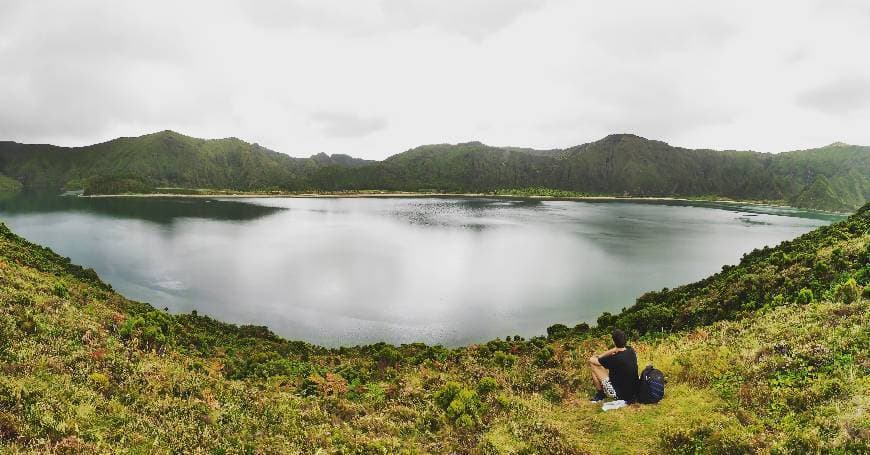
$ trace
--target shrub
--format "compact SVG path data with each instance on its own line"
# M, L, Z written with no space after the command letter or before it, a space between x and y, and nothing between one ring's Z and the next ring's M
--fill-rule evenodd
M67 288L65 284L63 283L59 283L55 284L52 290L52 294L56 296L61 298L65 298L68 297L69 293Z
M604 312L602 315L597 318L597 326L600 328L608 328L616 324L617 317L608 312Z
M310 372L304 366L290 360L273 351L255 351L231 356L226 363L225 368L225 373L228 378L233 379L256 378L267 378L280 375L289 376L296 374L304 374Z
M814 296L812 290L806 288L802 288L799 292L797 298L797 303L802 304L808 304L814 302Z
M557 324L550 326L546 329L547 333L547 337L552 340L557 339L563 338L569 334L569 329L566 325L562 324Z
M538 365L543 367L548 366L554 363L555 352L553 348L549 346L545 346L537 352L536 357L536 362Z
M149 311L145 314L129 318L125 322L119 329L119 334L122 339L129 340L137 339L144 344L144 349L161 349L171 343L176 323L170 315L157 311Z
M517 360L516 356L512 354L508 354L501 351L494 352L493 358L494 362L499 366L503 368L509 368L513 366Z
M476 425L479 421L482 408L482 403L478 394L474 391L462 387L459 383L453 382L449 382L435 393L434 398L436 403L441 409L445 411L447 418L455 425L459 427L471 427Z
M497 381L493 378L488 376L482 378L478 383L477 390L480 395L487 395L491 392L498 389L499 386Z
M370 383L365 386L365 391L363 395L364 400L373 404L380 404L386 400L386 390L377 383Z
M573 329L575 333L584 333L588 332L590 328L589 324L584 322L584 323L577 324Z
M839 286L836 291L836 296L838 300L848 304L855 302L858 298L860 294L860 290L856 281L854 278L849 278L847 281Z
M378 362L386 366L395 366L401 359L402 355L397 349L392 346L386 345L376 354L376 358Z

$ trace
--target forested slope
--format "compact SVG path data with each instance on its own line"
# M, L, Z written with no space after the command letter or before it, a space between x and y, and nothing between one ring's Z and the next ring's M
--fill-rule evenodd
M122 138L92 146L73 148L0 142L0 171L29 188L86 189L88 193L114 194L128 192L149 192L158 187L253 191L281 190L291 192L377 190L396 191L553 194L551 190L589 195L656 197L725 198L774 202L800 207L850 212L870 200L870 148L836 143L822 148L774 154L734 151L696 150L681 148L627 134L612 135L598 141L562 150L537 150L513 147L495 147L476 142L420 146L378 162L356 159L349 156L317 154L308 158L295 158L235 139L202 140L167 131L134 138Z

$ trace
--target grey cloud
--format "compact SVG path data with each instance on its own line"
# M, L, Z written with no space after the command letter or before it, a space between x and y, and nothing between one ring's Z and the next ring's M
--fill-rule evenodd
M16 19L0 31L0 58L0 97L3 101L0 110L0 135L4 138L91 138L102 134L113 125L128 123L141 124L161 124L176 122L179 126L194 116L201 116L199 108L221 102L219 96L204 100L200 92L216 90L213 84L201 85L187 84L197 73L191 40L185 38L177 17L167 18L160 14L143 15L138 6L118 3L83 2L72 5L62 2L55 4L47 11L35 2L19 4L15 11Z
M383 129L387 128L387 120L382 117L363 117L352 113L334 112L317 112L310 116L312 121L319 125L326 136L337 138L353 138L365 136Z
M508 26L524 14L543 8L546 2L541 0L464 0L460 2L452 2L440 0L384 0L382 6L387 16L392 18L398 23L413 27L432 27L446 31L458 33L474 40L479 40Z
M543 8L547 2L543 0L464 0L460 2L447 2L439 0L359 0L351 3L333 0L323 0L315 2L300 0L281 1L273 0L246 2L240 7L256 24L276 28L330 29L344 35L376 34L428 27L452 34L458 34L477 41L508 26L523 14Z
M361 17L348 7L348 3L332 0L323 0L314 2L302 0L259 0L261 1L244 2L239 6L244 14L259 26L281 29L306 28L313 30L331 30L343 34L356 34L360 32L372 31L378 29L371 16ZM359 0L350 4L358 8L375 10L374 5L371 1Z
M583 31L590 40L606 50L620 54L626 54L636 57L652 57L663 52L680 52L695 49L718 49L739 33L740 27L726 14L717 14L706 11L693 11L689 8L682 10L678 7L676 11L664 12L652 17L633 18L633 20L597 21L589 24ZM602 7L617 18L624 14L619 9L626 7L621 2L614 2ZM646 5L657 10L663 9L659 3Z
M683 141L682 146L756 148L772 152L815 143L818 137L835 136L851 143L870 143L867 72L859 57L870 44L862 0L796 2L787 9L773 3L738 0L718 3L675 0L669 2L568 0L441 0L210 0L123 2L112 0L0 0L0 139L78 145L169 128L203 137L235 136L298 156L346 151L351 140L355 154L379 159L418 144L478 138L489 143L558 147L594 140L613 131L631 131L648 137ZM849 79L815 87L840 75Z
M870 106L870 80L862 78L847 78L830 82L801 92L797 97L797 104L805 108L813 109L827 114L844 115Z
M862 18L866 20L870 20L870 4L865 0L827 0L815 4L816 9L823 13L832 12L845 14L854 17Z

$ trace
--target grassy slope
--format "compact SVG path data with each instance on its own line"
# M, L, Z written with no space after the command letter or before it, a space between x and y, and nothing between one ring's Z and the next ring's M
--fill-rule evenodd
M536 188L597 195L714 197L786 203L794 206L836 211L852 211L870 200L870 147L835 144L821 148L772 155L752 152L695 150L681 148L627 134L612 135L598 141L563 150L535 150L512 147L493 147L476 142L420 146L378 162L361 161L345 155L315 155L309 158L294 158L236 139L202 140L167 131L134 138L122 138L88 147L72 148L0 142L0 171L32 187L88 188L93 193L137 192L156 187L174 187L249 190L281 189L290 191L387 190L399 191L488 192L499 190Z
M614 317L603 316L601 326L617 323L632 331L641 361L651 360L669 375L668 397L659 405L634 407L606 414L584 400L590 391L583 363L589 352L605 348L605 329L550 327L548 338L498 340L454 350L422 345L379 345L331 350L280 339L264 328L230 326L198 315L168 315L114 293L93 274L0 228L0 443L8 452L51 451L167 453L196 449L217 453L314 453L321 447L328 453L466 452L487 453L704 453L866 451L870 429L867 414L870 371L867 288L870 277L870 211L867 207L846 221L813 232L778 247L751 253L738 265L702 282L645 296L637 305ZM662 334L660 311L677 320ZM638 323L643 311L655 324ZM622 430L629 436L613 439L613 430Z

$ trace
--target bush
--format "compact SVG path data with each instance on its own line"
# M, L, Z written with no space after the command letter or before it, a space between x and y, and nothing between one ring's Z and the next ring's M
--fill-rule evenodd
M559 339L564 337L568 335L570 331L566 325L562 324L557 324L550 326L546 329L547 333L547 337L552 340Z
M553 348L549 346L545 346L537 352L536 357L536 362L538 365L543 367L552 365L554 362L555 352Z
M577 324L573 329L575 333L580 334L588 332L590 328L589 324L584 322L584 323Z
M250 352L238 353L227 360L225 367L225 373L228 378L233 379L258 378L267 378L275 376L290 376L298 374L304 375L312 372L308 369L304 368L304 366L290 360L273 351L258 351Z
M143 343L146 350L155 349L161 349L172 342L174 332L175 322L171 316L162 312L156 311L149 311L143 315L128 318L119 330L119 334L122 339L130 340L136 339Z
M441 409L445 411L447 418L455 425L459 427L474 427L479 421L482 408L482 403L478 394L474 391L462 387L459 383L453 382L447 382L434 396L435 402Z
M802 304L808 304L814 302L814 296L812 290L806 288L802 288L799 292L797 298L797 303Z
M608 312L604 312L602 315L597 318L597 324L598 328L607 328L611 327L616 324L617 317Z
M850 277L847 281L839 286L836 291L836 296L839 301L849 304L855 302L858 298L861 292L855 279Z
M499 386L497 381L493 378L488 376L482 378L478 383L477 390L480 395L487 395L491 392L498 389Z
M59 283L55 284L52 290L52 294L56 296L61 298L65 298L68 297L69 293L67 288L65 284L63 283Z
M513 366L517 360L516 356L512 354L508 354L501 351L494 352L493 358L494 362L499 366L503 368L509 368Z
M392 346L383 346L383 348L376 354L376 358L378 362L386 366L394 366L401 360L402 356L398 350Z

